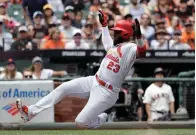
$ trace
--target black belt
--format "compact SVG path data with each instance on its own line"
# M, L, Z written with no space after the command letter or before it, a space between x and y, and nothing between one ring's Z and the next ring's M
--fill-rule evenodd
M160 113L161 114L165 114L169 112L167 111L151 111L153 112Z

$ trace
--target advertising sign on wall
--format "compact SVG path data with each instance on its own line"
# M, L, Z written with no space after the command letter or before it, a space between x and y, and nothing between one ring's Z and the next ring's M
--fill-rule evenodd
M22 103L28 106L29 105L35 104L37 102L42 98L51 92L54 88L54 84L52 80L23 80L21 81L0 81L0 122L3 123L17 123L21 122L20 114L16 107L15 103L18 98L22 99ZM54 108L52 107L46 110L45 110L32 119L29 123L40 122L54 122Z

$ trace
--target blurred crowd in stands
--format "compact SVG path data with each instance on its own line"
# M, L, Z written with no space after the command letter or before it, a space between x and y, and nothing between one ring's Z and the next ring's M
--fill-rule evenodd
M48 79L54 76L60 77L68 75L67 71L55 71L51 69L45 69L44 66L43 61L41 57L40 57L37 56L32 59L32 64L27 67L21 72L18 71L17 68L15 61L12 58L8 59L7 63L4 68L2 67L0 67L0 80L6 80L23 79Z
M0 5L0 50L3 51L34 50L38 49L42 50L49 49L103 49L101 38L101 26L96 19L98 19L97 10L101 9L107 13L109 17L108 23L109 23L108 27L112 27L115 23L117 21L121 19L132 21L136 18L140 19L142 33L148 44L148 49L157 50L195 50L195 6L194 0L1 0ZM111 35L113 34L111 30Z

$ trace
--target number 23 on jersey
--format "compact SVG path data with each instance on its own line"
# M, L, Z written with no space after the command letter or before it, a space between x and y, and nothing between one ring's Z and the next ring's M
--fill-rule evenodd
M115 62L110 61L107 67L107 69L108 69L116 73L118 73L120 69L120 65L118 64L113 63Z

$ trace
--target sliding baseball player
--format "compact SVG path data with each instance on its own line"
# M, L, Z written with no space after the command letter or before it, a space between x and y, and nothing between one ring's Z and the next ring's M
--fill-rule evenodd
M110 29L114 31L114 39L111 38L107 24L108 16L101 10L99 10L99 20L102 26L102 40L105 50L107 53L102 61L99 69L97 73L93 76L83 77L72 80L68 82L65 82L59 86L54 90L35 104L29 106L23 105L20 99L16 100L16 104L25 122L29 121L41 112L50 107L55 105L65 97L72 96L80 98L88 98L88 102L83 109L76 118L75 121L76 125L80 128L87 129L92 128L96 128L106 122L107 114L103 112L111 107L116 103L121 86L129 70L137 59L144 56L146 48L142 36L140 29L140 25L137 18L134 23L126 20L121 20L117 22L115 26ZM135 39L136 43L132 43L133 39Z

